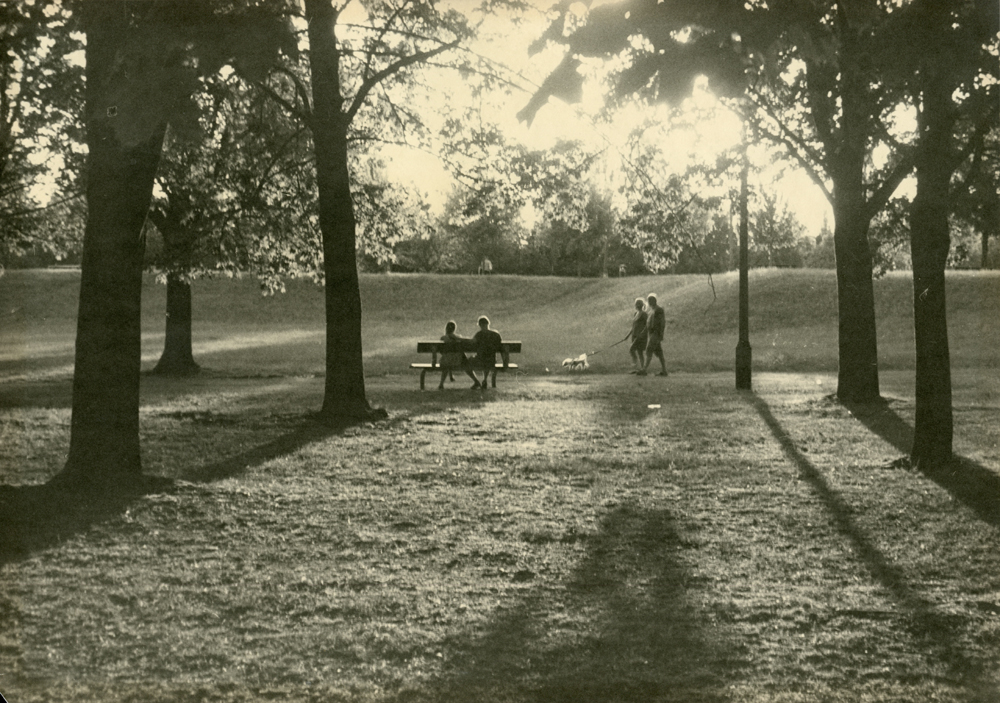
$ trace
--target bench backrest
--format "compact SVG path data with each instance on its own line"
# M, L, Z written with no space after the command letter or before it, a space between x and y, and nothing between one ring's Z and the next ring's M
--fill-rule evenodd
M440 341L422 341L417 343L417 353L427 353L440 354L445 343ZM521 352L521 341L503 341L501 344L508 354ZM472 340L467 340L468 346L462 351L475 352L475 346Z

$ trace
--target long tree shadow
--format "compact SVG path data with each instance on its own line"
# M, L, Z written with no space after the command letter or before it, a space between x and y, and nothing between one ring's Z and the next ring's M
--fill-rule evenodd
M898 604L914 637L949 667L950 673L966 687L972 702L993 703L1000 699L1000 690L991 682L981 662L971 659L962 648L954 619L941 612L927 599L910 586L903 571L892 563L853 519L851 506L830 485L820 470L813 466L796 445L792 438L775 417L765 400L747 391L744 396L764 421L788 458L800 471L802 478L808 482L825 505L832 517L834 526L850 543L855 553L877 582L881 584ZM896 424L894 432L901 432Z
M151 476L146 476L128 488L114 489L91 489L53 484L18 486L0 485L0 566L27 558L34 552L54 546L91 527L122 514L134 501L144 495L169 491L174 483L170 480Z
M135 501L145 495L173 491L175 479L197 483L207 483L239 475L265 463L292 453L305 446L345 432L352 424L330 425L314 421L312 415L296 418L294 428L279 437L252 447L243 452L180 471L169 477L146 475L134 485L120 489L109 488L89 490L53 484L25 485L0 485L0 565L25 559L35 552L52 547L97 525L121 515ZM45 407L55 396L57 407L69 402L70 395L67 384L59 383L18 401L9 394L3 400L12 406L25 405ZM479 405L486 401L476 393L460 399L469 405ZM446 398L429 404L423 412L437 412ZM389 426L403 418L389 418ZM37 384L24 384L28 389L37 389Z
M344 432L350 425L332 426L306 418L297 428L268 442L257 445L241 453L223 458L218 461L193 467L179 473L178 478L187 481L198 483L207 483L239 475L270 461L290 454L310 444Z
M976 462L965 457L955 456L948 465L931 469L921 468L921 472L975 512L981 520L1000 528L1000 475ZM843 404L859 421L871 431L888 442L899 451L908 455L914 439L914 429L885 402L867 404Z
M54 482L37 485L0 485L0 565L28 558L33 553L54 546L97 525L123 514L130 505L145 495L170 492L175 489L175 479L193 482L211 482L239 474L253 467L292 452L308 444L342 431L347 427L332 427L308 420L289 433L234 456L193 468L175 477L145 475L128 487L93 487L69 486Z
M707 620L687 597L686 583L694 577L684 568L680 555L685 546L669 512L621 505L605 516L597 533L584 537L589 553L567 582L548 588L528 591L516 606L502 612L483 634L471 641L453 642L456 654L449 664L452 677L434 687L433 701L536 701L540 703L596 703L669 701L727 701L726 689L746 662L737 645L712 636ZM553 598L562 599L561 605L542 601Z

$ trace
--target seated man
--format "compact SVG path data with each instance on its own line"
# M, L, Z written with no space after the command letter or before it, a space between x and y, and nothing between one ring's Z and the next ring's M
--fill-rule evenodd
M495 372L496 353L503 353L503 368L507 368L509 361L508 355L503 351L501 335L490 328L490 320L485 316L481 316L478 321L480 331L475 334L473 338L477 351L476 364L484 370L484 376L480 386L482 390L486 390L488 377L491 372Z

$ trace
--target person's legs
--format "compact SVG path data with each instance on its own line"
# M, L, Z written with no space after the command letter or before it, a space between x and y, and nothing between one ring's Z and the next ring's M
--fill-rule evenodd
M488 384L492 372L495 380L495 367L496 361L494 357L493 359L483 359L481 363L483 372L483 378L481 384L481 390L487 390Z
M444 390L444 382L449 372L447 369L442 369L441 376L438 388L440 390Z
M634 368L634 370L638 370L642 368L643 362L642 351L633 346L630 350L630 354Z
M659 375L664 376L668 375L665 363L665 358L661 348L655 352L658 359L659 359L661 366L661 371Z
M645 362L642 368L638 373L641 375L645 375L654 355L660 356L662 359L662 351L658 340L650 338L647 345Z

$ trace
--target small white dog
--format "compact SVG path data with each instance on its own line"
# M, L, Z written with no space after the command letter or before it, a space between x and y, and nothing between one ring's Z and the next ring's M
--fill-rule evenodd
M575 358L567 358L562 363L562 367L568 367L569 371L578 370L585 370L589 368L589 364L587 358L587 354L585 353Z

